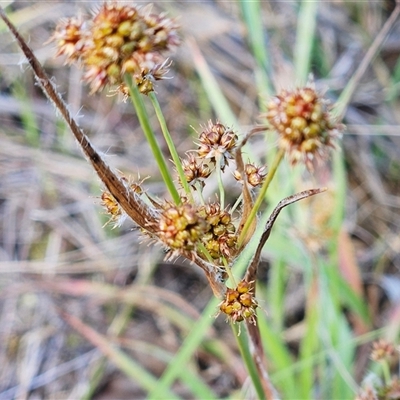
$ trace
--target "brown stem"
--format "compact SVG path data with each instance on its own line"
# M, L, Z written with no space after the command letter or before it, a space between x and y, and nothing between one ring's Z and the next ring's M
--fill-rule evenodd
M320 188L318 189L312 189L301 192L285 198L279 202L268 219L263 233L255 253L251 262L246 272L244 279L248 282L255 281L258 267L260 261L262 248L263 248L270 235L273 226L279 214L283 208L291 204L300 200L314 195L322 192L326 191L326 188ZM253 290L255 292L255 284Z
M84 153L91 163L100 179L128 215L134 221L141 227L154 234L155 229L152 223L155 218L150 208L140 199L138 195L129 189L118 177L103 160L100 155L94 148L88 138L78 125L70 113L65 103L48 76L28 45L8 18L0 6L0 15L16 39L34 72L37 81L44 93L60 113L74 135Z

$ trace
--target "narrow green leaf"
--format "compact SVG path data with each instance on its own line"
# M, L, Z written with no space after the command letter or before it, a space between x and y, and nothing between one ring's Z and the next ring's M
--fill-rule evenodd
M316 24L318 4L318 1L313 1L303 0L301 3L298 16L296 42L294 52L294 62L297 80L299 85L303 85L307 82L310 71L312 50L314 40Z
M260 330L264 348L267 355L268 364L271 366L271 371L280 371L279 377L275 379L272 372L271 377L274 383L278 387L280 392L284 395L283 398L292 399L296 398L298 393L296 387L295 375L292 366L294 361L289 352L287 347L282 338L282 333L278 331L273 330L264 313L260 312L258 314L258 323Z
M204 310L200 319L194 324L193 328L188 335L173 360L168 366L156 385L154 385L148 396L148 399L156 399L165 398L164 387L170 387L179 376L185 373L185 369L184 367L192 355L195 353L203 339L206 335L209 328L212 324L214 320L211 316L216 313L216 308L219 300L213 297Z
M245 1L247 0L241 0L240 3L243 19L246 25L249 43L257 65L255 71L257 84L260 100L264 100L266 96L270 95L272 92L272 86L268 74L270 69L270 65L267 42L266 43L267 34L263 26L261 4L259 0Z

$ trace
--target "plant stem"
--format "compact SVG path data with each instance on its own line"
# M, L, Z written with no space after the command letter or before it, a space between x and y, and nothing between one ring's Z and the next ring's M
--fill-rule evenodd
M222 155L218 155L216 158L216 171L218 183L220 198L220 206L221 212L224 208L225 196L225 193L222 178L221 167L221 163Z
M193 196L189 185L186 179L184 171L178 154L176 148L169 131L163 114L159 103L157 97L154 92L150 92L148 96L154 108L157 117L160 124L161 129L170 152L183 188L186 194L188 195L191 202L194 203Z
M391 382L390 368L388 362L385 360L384 359L381 363L383 374L383 376L385 384L389 386Z
M248 218L240 234L238 241L239 247L241 245L252 222L256 216L256 214L264 200L265 195L268 188L276 172L279 165L283 158L284 154L284 150L280 149L276 155L264 182L261 188L256 200Z
M125 81L129 89L131 101L135 109L141 126L145 136L149 144L154 156L163 179L171 196L176 204L180 204L181 200L178 192L175 186L164 157L158 144L155 138L155 134L152 129L149 122L149 118L140 93L136 85L133 86L132 77L128 75L125 75Z
M255 364L252 356L250 352L248 344L248 340L246 340L245 334L241 334L239 324L233 323L231 321L231 327L234 334L236 338L241 357L246 366L246 368L252 381L255 390L259 399L264 399L265 395L261 381Z

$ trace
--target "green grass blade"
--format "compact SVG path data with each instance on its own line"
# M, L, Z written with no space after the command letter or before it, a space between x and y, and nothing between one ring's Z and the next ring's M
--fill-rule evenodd
M268 75L270 68L268 49L266 42L266 32L263 27L261 4L259 0L255 0L251 1L241 0L240 3L243 19L246 25L249 43L257 64L255 72L256 76L256 81L260 98L263 99L272 93L272 87Z
M147 399L156 399L165 398L165 395L163 391L165 387L171 386L175 380L185 373L185 369L184 367L190 358L196 351L214 320L212 316L216 311L219 300L214 297L208 304L204 310L200 319L196 323L186 338L179 351L175 356L172 362L168 366L156 385L154 385Z
M318 5L318 1L311 1L303 0L301 3L298 16L296 42L294 52L294 60L297 82L298 85L303 85L307 82L310 71L312 51L315 33Z
M258 314L258 323L260 330L263 343L269 364L272 371L280 371L279 379L274 379L272 373L271 375L274 384L278 387L284 398L291 399L296 398L297 392L294 372L291 368L293 360L284 342L283 341L281 332L273 330L264 313L260 312Z
M215 112L222 123L230 126L239 127L238 122L236 117L232 111L228 102L202 54L196 43L193 41L189 42L196 70L200 78L203 87Z
M306 326L306 331L300 346L300 353L299 362L304 362L298 376L298 397L302 399L309 399L313 398L314 378L314 364L307 361L313 360L315 355L319 350L318 326L320 315L318 303L318 287L316 282L313 282L309 287L308 292L309 299L307 301L306 316L305 320Z
M280 259L271 263L269 274L270 276L268 284L267 296L268 302L268 307L270 311L270 316L272 325L276 331L281 331L283 328L284 308L285 286L285 264L282 259Z
M63 317L73 328L94 345L113 363L123 372L143 389L149 392L156 385L161 385L156 378L133 359L110 342L109 338L102 335L89 326L84 323L74 316L60 311ZM180 399L172 393L166 385L164 385L159 389L170 399Z
M236 338L240 353L243 361L246 366L248 372L253 384L259 399L263 399L265 395L262 384L260 380L258 372L249 349L247 330L246 329L246 333L240 331L241 327L245 326L231 323L232 331Z

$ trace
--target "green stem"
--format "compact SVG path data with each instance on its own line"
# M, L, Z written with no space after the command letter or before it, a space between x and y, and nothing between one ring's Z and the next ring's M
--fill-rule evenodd
M266 192L276 172L279 165L283 158L284 154L284 150L280 149L276 155L264 182L261 188L257 198L246 222L241 232L238 241L240 247L246 235L248 230L256 215L261 205L264 200Z
M198 246L199 249L204 255L207 259L208 262L213 263L214 263L214 261L210 254L206 248L203 243L199 243Z
M386 385L389 386L391 382L390 368L388 362L385 360L384 359L381 363L383 373L383 377Z
M222 179L221 164L222 155L218 155L216 158L216 170L218 183L220 198L220 206L221 212L224 208L225 196L225 193Z
M240 204L243 200L243 194L240 194L240 195L237 199L235 203L230 210L230 212L232 215L234 211L238 208Z
M227 273L229 279L231 284L232 284L232 287L236 288L237 286L237 284L231 268L228 264L226 258L224 257L222 258L226 273Z
M148 96L151 101L153 106L166 142L170 152L183 188L185 192L189 197L192 203L194 202L192 193L189 185L186 179L184 171L178 154L176 148L169 131L162 111L159 103L157 97L154 92L150 92Z
M248 345L248 341L245 334L241 334L239 324L231 323L231 327L234 334L236 338L240 353L241 353L241 357L245 364L256 391L259 399L264 399L265 395L259 375L252 356L249 350Z
M170 194L176 204L180 204L181 200L170 173L165 159L155 138L155 134L152 129L149 122L149 118L140 93L136 85L133 86L132 77L128 75L125 75L125 81L129 89L131 101L135 109L141 126L145 136L149 144L159 168L160 172Z
M202 191L203 189L201 182L200 183L199 181L195 183L195 187L196 191L198 194L198 198L201 204L201 205L205 205L205 202Z

